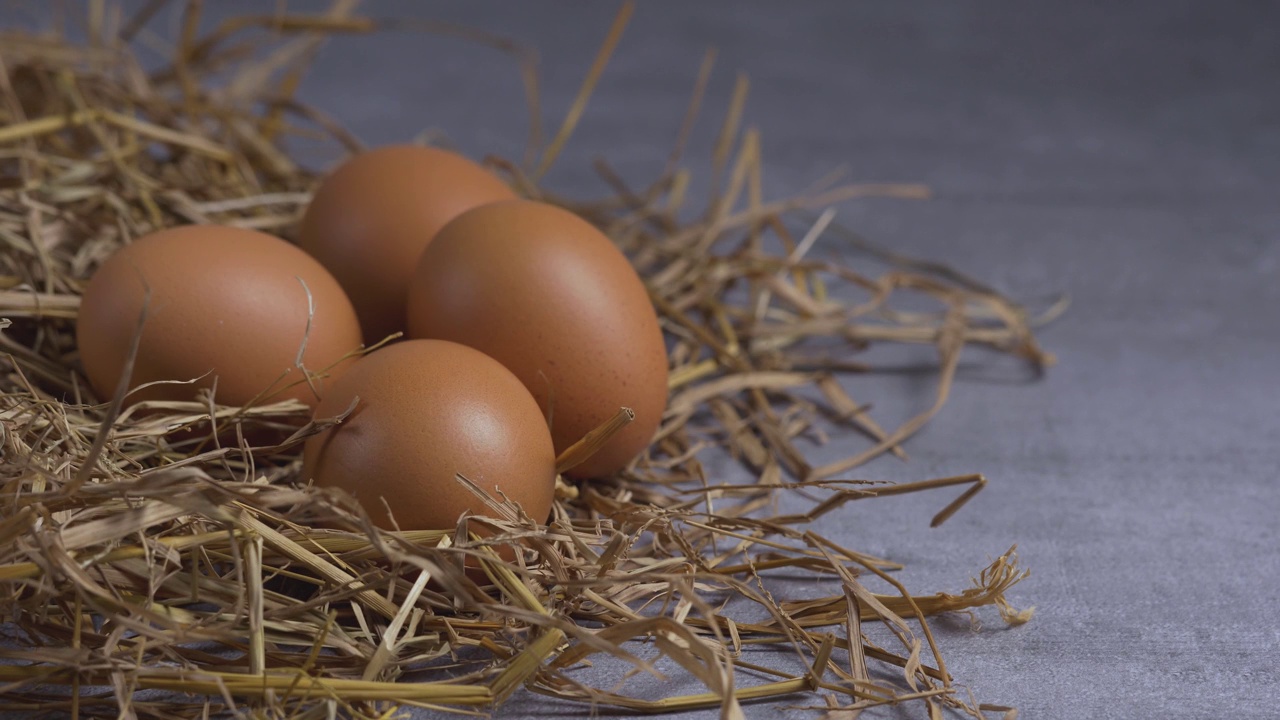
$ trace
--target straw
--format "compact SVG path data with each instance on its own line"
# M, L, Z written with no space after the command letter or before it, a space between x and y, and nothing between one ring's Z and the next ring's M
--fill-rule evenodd
M765 131L747 122L748 79L739 76L707 165L714 193L700 213L692 207L684 153L712 76L713 52L690 75L695 90L662 176L636 188L600 161L601 199L567 198L538 183L572 137L635 8L624 3L560 128L543 148L535 53L517 42L453 25L370 18L341 1L323 14L275 13L232 19L202 35L200 2L186 3L173 39L158 38L145 27L165 3L154 0L130 18L113 2L89 3L86 45L56 33L0 35L0 618L8 639L0 648L0 710L162 718L226 715L381 718L404 706L486 713L523 690L602 708L652 713L719 707L723 718L745 717L752 702L814 708L815 714L897 704L918 717L937 717L944 707L976 717L1010 708L980 701L949 677L944 638L928 622L939 613L987 611L1014 625L1032 617L1009 602L1008 590L1027 576L1013 548L995 558L962 592L915 592L889 538L865 538L888 558L845 547L817 531L855 502L908 493L958 493L919 526L943 524L989 483L976 473L893 484L851 475L885 453L906 461L909 440L945 407L963 350L981 344L1041 369L1054 361L1036 342L1034 328L1066 309L1062 301L1037 316L986 284L940 264L884 251L836 221L839 202L928 197L918 185L820 183L798 198L763 197ZM262 397L244 407L226 406L212 390L190 401L126 404L127 372L113 398L95 397L79 368L73 330L85 282L112 251L149 231L195 221L253 227L290 237L319 179L286 152L291 137L326 138L339 150L361 147L331 116L292 97L326 36L382 32L432 33L468 38L516 58L534 120L523 162L490 159L519 191L575 211L604 230L631 259L648 288L670 347L669 403L655 442L627 471L587 482L558 478L555 507L546 526L503 500L454 528L399 532L376 528L352 497L299 482L301 444L344 417L312 418L305 404ZM936 390L931 404L899 427L882 426L854 383L883 369L864 351L888 343L936 348ZM560 473L583 462L633 417L625 407L557 458ZM648 694L640 685L665 656L702 687L688 694ZM592 688L579 671L598 654L635 669L619 686ZM168 47L172 62L155 73L143 72L132 42ZM829 438L849 448L846 458L818 465L809 448ZM787 598L787 575L810 578L818 597ZM729 458L744 483L713 474L710 454ZM833 241L859 254L857 266L829 258ZM246 443L265 428L288 440L266 447ZM899 302L909 296L931 300L932 312Z

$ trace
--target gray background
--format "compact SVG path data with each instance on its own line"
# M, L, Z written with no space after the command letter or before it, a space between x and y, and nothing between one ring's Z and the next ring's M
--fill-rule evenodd
M818 527L849 545L908 564L900 579L915 591L960 590L988 560L1016 542L1033 576L1010 593L1015 605L1038 607L1033 623L1008 630L987 610L979 633L962 620L938 625L950 668L981 700L1018 706L1024 717L1280 717L1280 632L1276 470L1280 465L1277 371L1280 348L1280 3L1150 2L1107 3L849 2L643 2L552 182L568 194L599 193L588 163L602 155L635 181L651 178L665 159L705 47L719 48L718 71L705 107L711 115L726 104L736 70L753 82L746 120L763 131L768 194L793 195L836 166L846 165L854 181L923 181L937 193L931 202L865 201L840 207L839 220L893 249L950 262L1018 297L1037 300L1066 291L1075 303L1041 338L1061 363L1038 381L1007 360L970 352L949 406L909 447L911 463L884 459L860 471L863 477L903 480L981 471L993 484L944 528L928 530L927 518L951 497L939 495L858 503ZM332 42L301 91L372 143L406 140L428 127L443 130L467 153L519 157L526 127L517 75L507 57L457 41L402 33ZM449 19L510 35L541 49L545 119L552 128L571 99L615 11L612 2L489 2L471 3L367 2L369 15ZM898 372L851 387L889 423L925 406L933 388L919 366L925 353ZM571 711L520 693L498 716ZM705 158L716 125L707 115L692 155ZM209 10L218 16L246 11L253 2L216 2ZM746 707L749 718L792 714L781 705ZM838 444L817 453L818 461L843 453Z

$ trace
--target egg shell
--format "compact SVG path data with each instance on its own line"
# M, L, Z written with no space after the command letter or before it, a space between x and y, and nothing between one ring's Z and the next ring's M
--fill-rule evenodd
M359 403L343 422L309 439L305 445L303 475L320 486L341 488L353 495L379 527L409 530L452 529L464 511L493 517L492 509L454 478L459 472L496 500L503 494L539 522L546 522L554 498L555 458L551 438L536 402L517 378L496 361L471 348L443 341L419 340L393 344L361 358L337 383L315 410L318 417L338 416L358 397Z
M195 224L155 232L117 250L94 274L83 292L76 330L82 365L95 392L102 401L114 396L145 304L146 314L131 382L133 389L150 382L200 380L193 384L156 384L130 394L128 403L146 400L194 400L198 389L216 386L216 402L227 405L244 405L264 394L263 402L292 398L314 406L328 381L315 376L310 387L295 363L305 340L302 364L309 372L336 375L351 361L342 358L361 347L361 334L354 309L335 279L314 259L286 241L254 230Z
M667 357L662 332L645 286L626 257L596 228L569 211L539 202L518 200L486 205L466 212L443 228L421 257L409 291L409 332L412 337L445 339L471 346L500 361L525 383L548 417L557 454L625 407L635 410L636 419L587 461L566 473L575 477L604 477L624 467L650 444L667 402Z
M357 154L332 171L319 186L303 217L298 234L298 245L315 257L334 274L354 304L368 343L372 344L405 329L405 311L408 283L419 257L438 230L462 212L485 203L515 198L514 193L497 177L461 155L440 149L398 144Z

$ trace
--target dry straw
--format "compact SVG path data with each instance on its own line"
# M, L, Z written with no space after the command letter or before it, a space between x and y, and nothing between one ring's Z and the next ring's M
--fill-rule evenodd
M904 457L903 443L944 405L963 348L981 343L1043 367L1052 360L1036 344L1027 312L999 294L946 268L876 251L890 269L874 278L811 252L817 242L844 233L826 207L863 196L924 197L920 186L825 186L794 200L764 201L760 134L740 127L748 84L740 79L712 159L715 195L693 221L681 156L711 71L711 54L696 76L695 96L666 173L646 188L631 188L601 163L606 200L584 203L554 196L537 184L572 131L631 11L622 11L566 120L546 146L535 121L529 155L519 164L491 160L523 193L569 206L600 225L631 256L647 282L671 343L670 406L653 449L627 472L605 481L560 485L551 523L543 528L505 504L448 532L381 532L346 498L297 485L300 442L334 418L311 418L300 404L223 407L213 398L121 408L119 399L93 397L77 368L73 325L84 280L114 248L156 228L185 223L226 223L289 235L317 179L281 149L289 137L325 138L351 150L360 145L325 115L291 97L313 53L328 34L403 29L462 35L491 45L519 59L534 119L540 115L532 53L514 43L457 27L370 21L340 1L326 15L237 18L201 36L198 1L186 6L168 66L148 74L135 59L130 43L164 44L144 24L165 2L150 2L132 19L111 3L90 2L84 44L57 34L8 33L0 37L0 498L0 710L168 718L247 712L259 717L383 717L396 706L484 711L520 688L591 705L652 713L718 706L725 718L742 717L741 704L765 699L834 711L913 702L930 718L950 707L976 716L1009 709L980 705L952 681L926 617L991 604L1011 624L1026 621L1003 597L1024 576L1012 550L997 558L962 594L910 595L891 572L900 566L837 544L808 526L851 501L940 488L964 489L933 521L940 524L986 483L978 475L896 485L851 480L849 471L887 452ZM888 342L935 346L939 370L936 403L898 428L883 429L847 391L848 373L875 369L849 360L859 350ZM660 654L705 686L698 694L640 700L623 686L592 688L582 667L600 653L655 675ZM843 460L816 466L805 452L834 423L869 441ZM830 595L797 603L780 596L779 572L821 579ZM700 458L723 451L757 480L737 485L711 478ZM630 418L626 410L560 459L569 468ZM263 425L295 431L281 446L249 447ZM896 310L903 292L933 298L937 312ZM506 561L492 547L515 538L526 550Z

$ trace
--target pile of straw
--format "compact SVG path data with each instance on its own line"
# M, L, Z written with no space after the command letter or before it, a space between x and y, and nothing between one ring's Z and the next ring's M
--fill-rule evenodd
M290 236L317 178L282 149L289 137L325 138L353 151L360 145L325 115L291 97L314 50L328 33L377 31L383 26L340 2L327 15L238 18L201 37L198 2L188 5L169 67L145 73L129 46L161 1L126 19L115 6L90 2L87 43L72 43L59 34L12 33L0 37L0 619L0 710L168 718L250 712L263 717L382 717L394 706L484 710L519 690L642 712L719 706L725 718L742 717L741 703L771 698L827 710L915 702L931 717L947 706L979 717L992 710L952 683L927 617L991 604L1011 624L1027 620L1004 600L1005 591L1024 576L1011 549L959 594L910 595L891 572L900 566L835 543L810 529L811 522L855 500L954 486L964 492L933 519L940 524L986 484L978 475L897 485L848 479L851 470L901 445L944 405L961 350L975 342L1047 366L1023 308L947 268L879 253L892 269L874 278L809 251L840 230L824 207L859 195L923 196L916 186L827 186L798 199L767 203L761 196L760 135L739 125L747 84L740 82L712 161L718 194L694 221L685 221L689 175L674 152L668 171L648 187L633 189L600 165L607 201L576 202L547 193L538 181L568 138L631 10L624 7L562 128L545 146L535 125L531 154L522 164L490 160L523 194L566 205L601 226L628 253L646 280L671 343L670 407L652 450L630 470L606 481L559 485L551 524L539 527L502 505L447 532L387 532L373 527L351 499L299 484L300 442L333 418L312 418L298 403L226 408L214 398L121 407L120 399L94 397L79 370L73 329L84 281L116 247L155 229L186 223L227 223ZM918 342L938 349L938 390L935 405L897 429L884 429L846 392L848 373L875 371L849 359L871 345ZM706 686L701 694L646 699L582 683L584 663L599 653L651 674L663 655ZM841 461L814 467L805 451L834 424L843 427L842 444L866 437L865 447ZM780 572L823 578L830 595L797 603L775 594ZM736 485L708 475L702 459L724 452L756 480ZM521 57L537 118L536 73L527 50L480 33L466 33ZM269 448L247 444L262 424L291 429L289 441ZM936 300L936 313L894 309L904 291ZM707 56L679 145L687 138L712 66ZM514 538L528 549L506 562L490 546ZM480 563L489 582L463 571L463 558ZM810 508L780 515L780 497Z

